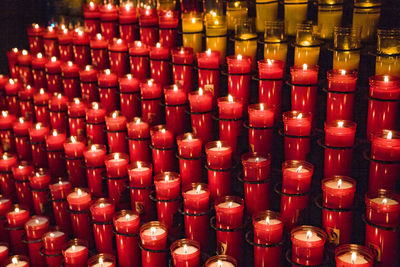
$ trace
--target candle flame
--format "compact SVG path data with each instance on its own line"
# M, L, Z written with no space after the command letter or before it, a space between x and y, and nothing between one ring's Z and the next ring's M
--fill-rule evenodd
M79 187L77 190L77 192L78 196L82 196L82 191Z
M66 34L68 34L68 29L64 28L66 29L63 29L63 33ZM65 27L65 26L64 25L64 27Z
M261 111L265 110L264 109L264 104L262 102L259 106Z
M222 148L222 144L221 141L217 141L216 144L218 149L219 147L219 149Z
M17 206L14 210L14 212L19 213L20 211L20 210Z
M53 56L52 58L51 56L51 62L56 62L57 60L57 58Z
M166 182L169 181L169 175L167 173L165 176L165 180Z
M27 85L26 88L26 89L30 90L32 88L31 85Z
M312 233L309 229L306 234L306 238L307 240L311 238L312 237Z
M233 96L229 94L228 97L228 102L233 102Z
M217 20L215 20L214 24L217 25L219 25L219 21Z
M36 172L35 175L36 177L40 177L40 173L38 172Z
M392 139L392 135L393 135L392 131L389 131L386 138L388 139Z
M228 208L232 208L233 202L231 200L228 204Z
M153 79L149 79L148 82L148 86L152 86L153 82Z
M41 222L37 219L35 219L35 223L38 224Z
M297 115L297 119L302 119L302 115L303 117L302 113L300 113Z
M37 24L35 24L33 25L35 29L38 29L39 27L39 25Z
M209 57L211 54L211 49L210 48L206 50L206 53Z
M173 86L173 91L176 91L174 92L178 91L178 87L175 83Z
M18 264L18 260L17 257L13 257L12 260L12 264L17 265Z
M255 160L255 162L259 162L260 161L259 157L256 157Z
M106 75L110 75L111 74L111 70L110 69L106 69L105 72Z
M83 35L83 31L79 30L77 32L79 36L82 36Z
M235 7L239 7L240 2L235 2L234 5Z
M53 136L57 136L58 134L57 130L53 130L52 133Z
M37 123L35 126L36 131L37 130L41 129L41 123Z
M119 153L115 153L114 156L114 160L119 160L120 158L120 157Z
M26 50L22 50L22 55L28 55L28 51Z
M384 78L384 82L389 82L389 76L385 75Z
M5 117L9 116L8 115L8 112L4 110L2 112L2 116Z
M92 108L96 110L100 109L99 108L99 104L97 102L93 102L92 104Z
M303 70L307 70L308 69L308 65L307 64L303 64Z
M301 164L296 170L297 174L298 173L302 170L303 166Z
M24 118L23 117L19 117L19 123L24 123Z
M15 53L19 52L18 51L18 48L14 48L11 50Z
M354 264L355 264L355 263L357 259L357 253L356 252L352 252L351 257L351 263Z
M267 63L268 65L272 65L273 61L269 59L267 59Z
M62 98L62 94L60 93L58 93L57 96L58 99L61 99Z
M118 112L116 111L115 110L112 114L112 118L116 118L118 116Z
M141 119L139 118L136 119L136 124L140 124L141 123Z
M151 235L155 235L156 233L156 228L155 227L151 227L150 230Z
M113 4L109 3L108 2L107 9L111 10L112 9L112 5Z
M131 6L130 3L126 3L128 4L125 4L125 7L126 11L129 11Z
M39 94L44 94L45 92L46 91L42 88L39 90Z
M196 193L199 194L201 190L201 185L198 185L196 189Z
M73 64L73 62L72 61L68 61L67 63L70 68Z
M96 151L96 145L92 144L94 145L91 145L91 151Z
M100 266L102 266L104 262L103 258L101 257L100 256L98 262Z
M126 214L125 217L126 220L129 220L130 219L130 215L128 214Z
M71 136L70 139L72 143L76 143L76 138L73 136Z
M192 136L189 132L189 134L187 134L187 140L191 141L192 140Z
M63 183L60 179L58 183L60 185L62 185Z
M105 204L104 206L104 203L100 203L99 206L100 208L104 208Z
M385 205L386 205L388 201L387 198L385 198L382 200L382 204Z
M216 267L222 267L222 261L220 260L218 260L217 263L218 266Z
M94 8L95 6L95 4L91 1L89 4L90 8Z
M162 130L161 128L161 133L165 134L166 133L166 129L164 127Z
M266 218L266 224L269 225L270 225L270 219L268 215Z
M40 58L44 58L43 57L42 53L37 53L36 57L40 59Z
M76 250L76 249L75 245L72 245L71 248L72 250Z
M74 102L75 104L79 104L80 103L80 99L78 98L74 98Z
M185 243L183 249L185 254L189 253L188 252L187 246Z
M242 60L242 58L243 58L241 54L238 54L237 56L237 60Z
M198 93L199 95L203 95L203 89L201 88L199 88Z
M345 75L346 74L346 70L342 69L341 71L341 75Z
M92 66L90 65L86 65L85 67L85 71L90 71L92 68Z
M15 83L13 79L9 79L9 83L12 85Z
M127 77L130 81L133 77L132 74L127 74Z
M53 233L48 234L51 236L49 237L54 237L56 235Z
M216 12L214 11L210 11L210 14L214 17L216 17Z
M342 128L344 125L344 121L339 121L338 123L338 127Z
M339 179L337 184L337 188L339 188L340 189L342 185L342 179Z
M97 33L96 36L97 39L100 40L102 39L102 35L99 33Z
M138 41L136 44L137 47L141 47L142 45L141 41Z
M119 38L117 41L117 44L121 44L122 43L122 39Z
M193 24L196 23L196 18L193 17L191 20L191 21Z
M161 45L158 41L156 44L156 48L161 48Z

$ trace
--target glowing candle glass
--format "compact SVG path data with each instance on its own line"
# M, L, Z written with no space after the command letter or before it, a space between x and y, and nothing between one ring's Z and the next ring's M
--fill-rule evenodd
M254 25L254 20L247 18L239 20L236 24L235 45L235 55L249 56L251 58L252 68L254 69L256 65L257 40L257 36Z
M210 49L214 51L218 51L220 54L220 65L225 61L227 41L227 25L226 18L223 16L212 15L207 17L206 22L206 49Z
M285 63L286 62L288 46L284 31L284 21L265 21L264 44L264 59L268 59L279 60Z
M278 1L272 0L256 0L256 26L257 32L264 32L265 28L265 21L276 21L278 14Z
M388 30L378 29L377 36L378 36L377 43L377 52L375 70L375 75L387 75L400 76L400 30L398 29Z
M297 66L305 64L310 65L318 65L319 56L320 52L320 45L316 31L316 27L311 24L297 24L296 31L295 55L294 61L294 65L298 65Z
M331 40L333 37L333 31L335 26L340 26L342 18L343 12L343 0L318 0L318 27L321 39L327 39Z
M364 42L369 42L375 39L376 35L376 32L379 22L381 10L381 0L354 0L353 17L353 21L352 23L353 27L357 27L361 28L361 37Z
M226 4L226 14L227 24L228 30L232 31L235 30L235 26L240 20L245 19L247 18L247 14L248 10L246 1L227 1Z
M296 33L296 25L305 21L307 17L308 1L306 0L284 0L284 13L285 29L285 33L290 36L294 36Z
M352 70L358 70L359 66L360 59L361 37L361 28L355 27L351 28L345 27L334 27L334 37L333 60L333 70L342 69L349 71Z
M198 52L202 51L202 43L203 27L203 23L202 19L201 14L197 13L186 13L182 14L182 35L183 47L192 47L193 49L193 54L197 54Z

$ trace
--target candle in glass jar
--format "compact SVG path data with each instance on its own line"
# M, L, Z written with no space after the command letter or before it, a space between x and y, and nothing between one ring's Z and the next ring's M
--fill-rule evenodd
M53 57L51 56L59 57L58 40L57 36L59 31L58 27L52 25L47 27L45 32L43 34L43 38L44 52L47 57Z
M79 238L91 243L93 242L92 229L90 221L89 208L92 201L90 193L83 189L79 188L74 188L74 191L73 191L67 195L67 200L69 209L77 212L70 212L70 220L71 218L73 232L75 237Z
M97 68L99 70L107 69L109 67L109 63L108 48L109 40L105 38L102 34L98 33L90 40L90 47L92 62L93 66Z
M307 16L308 2L304 0L285 0L284 3L284 17L285 31L286 35L293 36L296 34L296 28L297 24L301 23L306 20Z
M132 74L128 74L119 78L120 98L120 108L122 115L126 117L128 121L132 120L132 119L140 114L140 103L138 99L138 94L141 92L139 87L140 83L139 79L135 78Z
M151 78L157 83L163 86L169 84L170 80L170 62L169 64L170 56L170 52L168 47L163 47L159 41L156 45L150 48L149 56L150 64L150 70Z
M323 230L313 226L307 226L303 225L295 228L291 230L292 252L292 261L298 264L302 264L317 265L322 264L324 259L324 247L327 236Z
M351 267L351 266L358 267L373 267L374 257L369 248L360 245L352 244L345 244L340 246L335 249L335 254L336 266Z
M189 93L188 98L190 107L191 117L191 126L194 134L200 138L204 143L211 141L213 137L213 132L209 129L212 129L212 116L211 112L213 108L213 93L209 91L205 91L200 87L198 91L194 91Z
M32 69L31 71L32 64L31 66L32 57L28 52L27 50L22 50L21 54L18 55L17 60L18 65L19 77L20 81L25 84L32 84Z
M100 103L96 102L92 102L90 108L87 110L86 115L86 135L88 138L88 143L91 144L105 144L106 142L106 134L104 130L105 124L106 109L101 108Z
M108 200L103 198L100 198L90 206L90 210L92 219L94 223L93 224L93 230L96 249L99 253L109 253L114 254L113 243L113 234L112 217L115 212L115 205Z
M105 37L106 39L111 40L115 37L118 32L118 28L117 24L118 20L118 10L116 6L109 2L110 3L102 5L99 7L100 15L100 26L101 32Z
M137 8L134 4L130 2L125 2L127 3L121 3L121 5L118 11L119 11L119 31L121 39L125 40L127 43L131 43L135 40L137 39L137 32L136 28L138 20L137 14L138 12Z
M199 87L204 89L206 91L210 91L213 96L213 102L215 105L216 99L220 96L219 89L219 81L220 77L219 70L219 65L220 51L213 51L209 49L203 52L199 52L197 55L198 71L198 75Z
M180 47L175 48L171 51L172 59L172 66L173 82L178 85L184 89L186 93L192 92L193 82L193 69L194 53L192 47Z
M233 196L226 196L220 198L216 200L215 204L216 218L216 226L220 228L230 229L234 229L242 226L243 222L244 201L241 198Z
M179 135L183 133L185 129L185 118L186 120L185 114L187 97L186 90L175 84L171 86L164 87L165 107L165 117L167 128L171 128L175 135Z
M65 63L61 65L63 93L69 100L71 100L76 97L80 97L81 94L79 78L79 73L80 67L76 64L75 64L71 61L69 61Z
M7 260L5 262L4 266L7 267L27 267L31 266L29 264L30 260L28 257L21 255L15 255L13 256Z
M348 209L353 206L354 196L356 188L356 181L350 177L342 176L334 176L323 179L321 183L323 193L322 202L323 206L334 209Z
M179 21L179 16L178 12L170 10L161 10L159 13L158 19L159 29L159 41L161 45L165 47L172 48L176 46L177 33Z
M132 75L140 80L143 80L149 77L149 57L148 59L149 51L149 47L145 44L140 41L134 41L134 42L130 44L129 51L129 56L130 68Z
M56 93L49 101L50 121L51 128L57 130L61 132L67 132L68 126L67 112L68 98L60 93Z
M145 248L153 250L163 250L166 248L167 238L167 227L160 222L156 221L151 221L141 226L139 234L140 234L141 244ZM142 267L165 266L167 263L167 259L165 253L156 253L142 249L141 255L142 261Z
M144 161L148 162L150 158L150 153L149 144L150 142L149 137L150 133L149 128L149 123L142 121L140 117L135 117L132 121L127 124L128 135L129 139L129 148L130 160L131 162L138 161Z
M193 54L197 54L198 52L202 51L202 41L203 27L203 23L201 15L196 13L183 13L182 16L182 36L183 46L186 47L192 47L193 49Z
M73 53L72 44L73 32L68 30L69 29L65 28L59 32L57 37L58 41L58 46L60 59L65 62L73 60ZM65 27L66 26L62 25L63 26Z
M272 0L256 0L256 4L255 2L256 8L256 21L255 21L257 33L258 32L264 33L265 24L265 21L275 21L277 20L278 12L278 3Z
M106 124L107 134L109 149L110 153L120 152L121 153L127 153L126 134L126 121L127 121L126 117L121 115L119 111L116 110L111 113L105 118Z
M179 267L191 266L195 267L199 267L200 265L200 245L198 242L188 239L180 239L171 244L170 249L174 266Z
M311 132L311 114L297 111L288 111L283 114L284 132L285 160L305 160L307 155L310 150L310 140L305 136L310 136Z
M34 104L35 116L36 120L38 123L42 123L46 125L50 125L49 110L48 103L50 98L50 94L46 93L44 89L42 88L41 88L38 93L35 94L33 98Z
M49 211L46 204L47 204L49 192L48 188L50 183L51 179L50 173L47 170L43 169L39 169L29 178L29 182L32 193L33 204L34 210L37 215L44 214L45 214Z
M89 259L87 265L89 267L115 267L116 265L116 263L114 255L105 253L101 253L96 255L95 255L90 258Z
M219 51L219 62L221 66L225 61L226 54L227 38L227 23L225 17L221 16L209 16L206 21L206 49L210 49L214 51Z
M74 33L74 34L72 42L73 44L74 62L76 64L81 68L85 66L90 64L91 60L90 51L90 40L89 35L85 32L78 28Z
M84 26L87 32L92 36L99 32L100 30L100 23L99 21L100 17L100 13L98 7L98 5L92 1L91 1L86 5L84 6L83 10L84 22Z
M366 213L366 217L368 221L377 225L388 227L394 227L398 225L400 221L400 197L399 195L383 189L379 189L377 193L373 193L369 192L365 195Z
M273 129L274 121L275 107L270 106L265 103L260 103L258 104L253 104L248 106L249 124L249 147L251 151L260 154L266 154L271 153L273 145Z
M0 264L4 265L6 261L9 254L9 245L6 243L0 243Z
M41 123L36 123L36 124L32 126L29 130L30 141L31 143L32 159L33 165L36 167L47 167L48 162L47 161L46 146L45 139L46 137L49 133L49 128L45 126Z
M46 74L45 70L45 66L49 60L45 57L44 57L42 53L39 53L35 55L37 56L32 58L32 70L33 86L36 88L46 88L47 86Z
M201 173L202 169L201 161L202 149L202 140L195 136L191 133L187 133L177 137L178 153L180 157L179 160L179 167L183 186L196 182L200 182Z
M10 243L13 248L13 252L17 253L26 254L27 250L26 244L22 243L22 236L24 235L25 231L23 227L25 223L29 220L29 210L20 206L16 203L13 208L8 212L6 214L6 219L9 226L14 229L10 230L9 231Z
M236 267L237 265L237 261L232 257L228 255L216 255L218 256L214 256L208 259L205 264L205 267Z
M108 50L109 56L110 68L113 73L117 74L118 78L124 75L128 72L128 46L126 42L122 39L120 39L114 38L109 44Z
M12 114L16 116L19 116L20 112L20 106L18 100L18 92L22 90L22 84L16 79L9 79L5 86L4 85L6 95L5 99L6 99L8 105L7 110L10 114Z
M62 253L64 257L64 264L66 267L81 266L87 266L87 263L89 251L87 242L83 240L74 238L75 239L68 241L64 246L62 250Z
M158 17L157 10L151 6L149 5L144 5L144 6L139 12L139 23L140 41L147 45L152 46L157 42L158 34L157 35Z
M127 154L119 153L113 153L106 156L105 162L107 174L108 196L112 200L114 204L122 204L124 203L119 203L121 199L121 195L125 188L125 184L127 180L127 168L129 161L129 157Z
M79 74L80 84L82 99L83 100L88 103L99 101L99 93L97 87L97 76L98 74L96 69L91 65L87 65L83 70L80 70Z

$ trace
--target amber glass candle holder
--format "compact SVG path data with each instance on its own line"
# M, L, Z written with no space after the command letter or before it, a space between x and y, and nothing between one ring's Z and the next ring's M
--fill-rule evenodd
M255 26L253 18L244 18L237 23L235 29L235 55L245 55L251 57L253 70L255 67L255 63L257 48L257 34L255 30Z
M400 76L400 29L396 29L386 30L379 29L377 32L378 39L377 40L377 51L376 60L375 75L387 75Z
M320 34L320 38L322 39L333 40L333 34L334 28L341 25L341 23L343 12L343 0L318 0L318 29Z
M247 18L248 10L247 2L245 1L227 1L226 4L226 12L227 26L229 31L234 31L235 29L235 25L240 21Z
M278 7L279 1L277 0L255 0L256 12L256 22L255 20L256 28L257 32L263 33L265 30L265 21L276 21L278 16Z
M296 28L299 23L303 23L307 18L308 0L284 0L284 13L285 31L286 35L291 36L295 36L296 34Z
M309 24L298 24L297 26L295 47L294 60L294 65L298 66L306 64L312 66L318 65L319 56L320 52L320 42L318 37L318 33L315 25Z
M335 27L334 32L333 62L333 69L335 70L342 69L348 71L354 70L358 70L359 66L360 59L361 39L361 29L356 27L351 28L345 27Z
M381 11L381 0L354 0L353 17L353 27L361 28L361 37L363 42L370 42L374 40L376 35L377 27L379 22Z
M288 46L284 28L284 21L267 21L265 22L264 45L264 59L269 59L278 60L286 62Z

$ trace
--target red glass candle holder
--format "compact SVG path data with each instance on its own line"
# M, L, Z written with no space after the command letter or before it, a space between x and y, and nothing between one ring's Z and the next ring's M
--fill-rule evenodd
M8 76L1 74L0 75L0 109L2 110L6 110L8 105L6 100L5 93L5 86L8 80Z
M372 76L369 80L370 87L369 90L369 99L367 123L367 139L370 140L372 139L372 135L379 130L386 129L396 129L396 122L398 118L398 107L399 109L398 101L396 101L400 99L400 85L399 87L400 80L398 77L388 76Z
M51 57L56 56L54 57L59 57L58 43L58 39L57 36L59 31L58 27L52 26L48 26L44 32L43 35L43 41L44 53L46 57Z
M164 87L165 107L165 116L166 124L168 128L172 129L175 135L179 135L184 133L185 129L186 116L185 115L186 105L187 99L187 95L184 89L174 84L174 85Z
M74 98L79 98L81 94L80 84L79 77L79 70L80 70L79 66L75 64L71 61L69 61L61 65L63 92L63 93L70 101Z
M154 219L154 207L153 203L149 197L153 188L152 165L151 163L142 161L134 161L128 168L129 181L129 185L131 200L131 205L132 209L136 211L140 216L142 221L146 222Z
M83 153L84 159L85 157L85 162L86 174L89 192L95 197L104 197L105 193L103 187L103 175L105 171L104 161L106 153L106 146L99 144L92 144L85 149Z
M236 98L240 99L243 103L245 111L247 111L247 107L249 103L250 95L251 70L251 57L247 56L237 55L227 56L228 74L228 93Z
M84 70L79 71L80 84L82 99L84 101L88 103L94 102L98 102L99 100L99 93L97 87L97 76L98 74L96 69L91 65L87 65Z
M175 144L174 135L172 131L168 129L165 125L155 125L150 130L151 142L152 156L154 168L154 173L157 174L167 171L175 171Z
M50 94L46 93L44 89L42 88L41 88L38 93L34 95L33 99L34 103L34 107L36 122L41 123L45 125L50 125L49 108L48 103L50 98Z
M188 93L192 91L193 83L193 61L194 57L193 52L193 48L189 47L182 47L178 48L171 49L173 83L178 85L182 88Z
M67 196L72 190L72 184L68 181L58 180L57 182L49 185L50 192L53 209L53 213L56 224L61 230L68 234L72 232L72 227L70 219L70 215L68 213L68 209Z
M89 258L87 265L89 267L96 267L100 265L112 267L115 267L116 265L116 260L114 255L106 253L100 253Z
M5 92L6 94L5 98L7 102L8 106L7 109L8 113L12 114L16 116L19 116L20 112L20 106L18 100L18 92L22 90L22 84L16 79L9 79L7 84L6 82L5 87Z
M50 172L54 177L63 177L66 173L65 158L64 147L63 146L66 140L66 133L58 132L57 130L53 130L50 135L46 136L46 142L47 160Z
M109 68L108 46L109 40L102 35L103 34L97 33L90 41L90 47L92 62L93 66L98 70L101 70Z
M32 57L28 52L27 50L22 50L21 54L19 54L17 59L19 75L19 79L22 83L26 85L28 84L32 84L33 80L32 75L32 64L31 66Z
M29 118L33 118L34 114L33 96L36 92L36 88L32 87L28 85L22 89L22 90L18 92L19 103L20 107L20 116L22 117Z
M216 199L214 206L215 206L216 216L216 226L222 228L229 229L233 229L238 228L243 225L243 220L244 202L241 198L234 196L227 196Z
M269 106L265 103L261 103L257 104L253 104L248 106L249 121L247 126L249 130L249 149L253 152L260 154L267 154L272 152L273 140L273 130L275 109Z
M348 209L353 206L355 190L356 190L356 181L350 177L344 176L332 176L326 178L321 181L321 185L323 193L322 201L322 205L329 208L336 209Z
M16 152L16 146L15 141L13 137L13 127L12 127L16 120L16 116L14 114L10 114L7 110L2 110L0 116L0 137L1 147L2 151Z
M130 267L128 266L136 267L140 266L140 251L138 243L138 239L137 235L139 231L139 227L140 219L139 214L133 211L127 210L122 210L113 215L113 222L115 230L117 253L119 266L124 267Z
M66 27L59 32L57 37L58 41L58 45L59 55L60 59L65 62L74 60L73 59L73 49L72 44L73 32L68 30Z
M42 216L33 216L25 223L24 227L26 232L26 237L23 237L24 241L27 241L28 245L28 249L30 261L33 266L41 266L45 265L45 260L44 256L40 254L40 249L43 245L42 239L42 235L48 231L49 227L49 218Z
M137 39L137 32L136 28L138 21L137 13L138 13L137 7L135 7L132 3L128 2L123 4L122 4L119 9L119 32L121 39L125 40L127 43L131 43L135 40Z
M51 230L44 234L42 238L43 240L43 248L40 250L43 254L45 258L47 266L54 267L56 267L62 265L63 258L62 253L62 247L67 240L67 237L65 233L61 231L54 229L56 230Z
M84 136L86 127L85 118L87 107L85 102L78 98L74 98L73 101L69 102L68 105L68 117L69 131L71 136Z
M237 263L236 259L228 255L216 255L218 256L214 256L208 259L205 264L205 267L209 267L218 266L218 264L228 264L228 266L236 267L238 266Z
M21 117L13 124L13 132L14 134L16 147L16 151L20 160L30 161L32 158L31 148L29 142L29 130L32 126L32 121L24 119L25 118Z
M143 120L151 125L154 125L162 122L162 113L160 103L162 92L162 86L154 81L153 79L148 79L150 80L145 81L140 84L141 94L141 117Z
M140 81L131 74L128 74L119 78L120 105L122 115L126 117L128 121L132 120L134 117L139 116L140 112L140 106L139 97L140 91L139 87Z
M106 39L111 40L115 37L118 32L118 10L116 6L110 3L102 5L99 7L100 15L100 26L101 32L104 36Z
M220 96L219 89L220 74L219 71L219 57L220 59L219 51L213 51L209 50L202 52L197 53L198 80L199 86L205 90L211 92L213 96L213 103L216 103L217 98Z
M166 250L167 246L167 227L162 223L158 221L153 221L145 224L140 227L139 235L141 240L141 261L143 267L162 266L167 266L167 256L168 250Z
M13 229L9 229L10 244L13 248L13 252L16 253L27 255L27 246L22 241L22 236L25 234L24 225L29 219L29 210L17 204L15 204L10 211L6 213L7 226Z
M110 43L108 49L109 56L110 68L112 72L117 74L120 77L128 73L128 46L126 42L122 39L118 39L114 38Z
M23 267L29 267L29 263L30 261L29 257L22 255L13 255L13 256L9 258L5 261L4 266L10 266L15 265Z
M0 264L4 265L6 263L10 250L9 244L4 242L0 242Z
M36 123L33 127L29 129L30 142L31 146L32 156L32 162L35 167L40 168L40 167L45 168L48 166L47 158L46 145L45 139L46 137L49 133L49 128L45 126L41 123Z
M50 124L52 129L55 129L61 132L67 132L68 128L67 110L68 98L60 93L56 94L50 99L49 104L50 120Z
M182 186L183 186L201 181L202 173L202 140L191 133L187 133L181 135L177 137L178 152L179 166L180 173L182 180Z
M65 158L65 162L69 180L73 186L78 187L82 187L86 185L86 178L85 174L83 152L85 147L86 141L84 137L77 136L70 136L64 144Z
M4 226L5 226L6 220L5 214L12 209L12 202L11 198L1 195L0 196L0 242L4 242L9 243L9 237L8 230L6 230Z
M370 222L377 225L385 227L397 227L400 223L400 195L391 192L383 189L381 189L376 193L372 193L368 192L365 196L366 212L366 219Z
M170 72L171 74L170 67L170 52L168 47L164 47L158 42L156 45L150 48L149 56L150 70L151 77L155 82L161 84L159 85L165 86L170 83Z
M191 266L196 267L200 267L200 244L196 241L188 239L180 239L172 243L170 247L173 265L177 267Z
M41 215L50 214L48 202L49 196L49 186L51 179L50 173L46 170L41 168L37 170L33 174L29 179L29 183L32 193L33 207L36 215Z
M335 259L337 267L342 266L346 267L350 266L367 267L372 267L374 264L374 256L371 252L369 248L360 245L354 244L345 244L340 246L335 249Z
M99 72L98 79L98 85L100 102L102 106L106 111L108 113L113 112L111 111L117 110L117 106L119 101L117 96L118 78L116 74L111 72L108 68L106 70Z
M90 36L92 36L99 32L100 32L100 13L97 4L91 1L90 0L89 4L85 5L83 11L84 21L84 25L86 32L88 32Z
M253 152L248 152L241 155L241 160L243 167L243 178L248 181L262 181L266 180L270 178L271 166L271 155L267 154L265 155Z
M67 242L63 247L62 252L64 259L64 266L67 267L87 266L88 254L89 256L88 242L84 240L75 238Z
M322 207L322 228L326 231L327 235L328 241L331 245L336 246L340 244L346 244L351 242L352 232L352 228L353 214L352 210L341 209L333 209L325 207Z
M17 47L16 49L15 47L8 51L7 50L8 68L9 66L10 77L13 78L19 78L19 74L17 60L18 56L20 53L20 52ZM30 53L34 54L33 52Z
M55 57L52 57L45 65L46 74L47 86L47 92L51 93L60 92L61 92L62 88L61 70L61 66L62 62Z
M34 170L33 166L26 162L22 162L17 165L14 165L12 168L14 183L15 188L18 201L18 203L22 205L27 208L32 209L32 195L31 191L29 187L29 178L32 174Z
M300 194L305 193L310 191L312 178L314 169L313 165L307 162L303 161L291 160L287 160L282 165L282 171L283 175L282 182L282 192L290 194Z
M321 229L313 226L309 226L303 225L295 228L291 231L292 251L292 261L298 264L307 265L318 265L323 263L324 259L324 247L327 236L325 232Z
M161 45L165 47L172 48L176 46L177 37L178 33L179 15L179 13L175 11L169 10L160 10L158 17L159 33L159 41Z
M47 88L47 84L45 66L47 64L48 60L47 58L43 57L42 53L38 53L35 57L32 57L32 74L33 86L38 89L43 88Z
M208 91L204 91L200 87L198 91L190 92L188 96L190 107L191 125L193 133L201 139L205 143L209 142L213 140L213 123L212 119L213 101L213 97L212 93Z
M133 77L137 78L142 81L148 78L149 78L149 60L148 56L149 54L149 50L148 46L140 41L135 41L130 45L129 50L129 57L130 69L133 76Z
M138 161L142 161L149 162L151 158L149 145L150 143L150 138L149 123L142 121L139 117L135 117L132 121L127 124L128 135L129 145L129 149L130 161L133 162Z
M282 102L282 91L283 79L285 63L278 60L265 59L258 61L258 67L259 89L259 103L265 103L269 106L275 108L275 118L280 121L282 112L281 110Z
M300 194L291 194L285 193L280 190L275 185L275 192L281 195L280 209L280 213L285 229L290 230L296 226L304 217L305 210L308 206L309 192Z
M96 102L92 102L90 107L87 111L86 116L86 135L88 139L88 144L106 144L105 122L106 110L102 108L100 104Z
M311 126L311 122L312 118L309 112L305 113L300 111L288 111L283 114L284 132L284 151L286 160L305 160L310 150Z
M126 201L123 199L122 194L126 188L126 183L128 179L127 167L129 162L129 157L127 154L119 153L113 153L106 156L105 161L107 175L108 193L108 197L112 200L114 204L125 204L121 202Z
M212 168L217 169L228 169L232 167L232 149L229 144L223 141L214 141L207 143L205 146L205 150L207 158L207 165Z
M158 18L157 11L156 9L151 7L152 6L145 6L139 10L139 25L140 41L149 46L154 46L158 39L158 33L157 29L158 23Z
M115 212L115 207L113 203L106 199L100 198L90 206L90 209L92 220L94 237L96 249L99 253L109 253L114 254L113 243L113 230L112 219Z
M128 153L127 149L126 134L126 117L121 115L119 111L113 111L110 115L105 118L106 123L107 137L108 141L108 145L110 153L120 152L121 153Z
M43 36L44 28L43 28L39 25L34 23L28 26L27 31L29 46L31 53L35 54L44 51L43 44Z
M90 48L90 39L88 34L79 29L77 29L74 33L73 39L72 41L73 45L74 63L78 65L81 68L91 63Z

